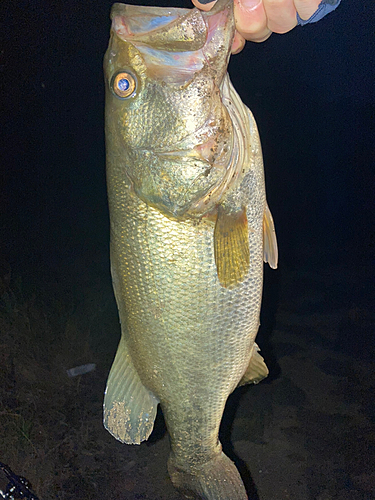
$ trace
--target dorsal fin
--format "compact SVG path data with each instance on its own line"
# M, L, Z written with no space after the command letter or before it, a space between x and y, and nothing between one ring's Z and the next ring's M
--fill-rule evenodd
M273 218L267 203L266 204L263 219L263 229L264 251L264 262L269 264L272 269L276 269L278 264L278 249L275 228Z

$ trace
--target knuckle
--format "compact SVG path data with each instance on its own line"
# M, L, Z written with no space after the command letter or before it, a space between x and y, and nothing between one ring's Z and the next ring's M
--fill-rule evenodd
M267 9L273 10L280 9L286 3L285 0L266 0L265 3L266 10Z
M262 35L262 34L266 29L267 31L266 23L262 22L251 22L253 23L247 25L241 29L237 28L240 33L245 39L249 39L249 37L252 37L256 35Z

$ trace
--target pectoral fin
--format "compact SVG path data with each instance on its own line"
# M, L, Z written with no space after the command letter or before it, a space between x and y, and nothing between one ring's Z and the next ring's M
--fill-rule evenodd
M264 262L267 263L267 261L272 269L277 269L278 259L278 249L276 235L273 218L267 203L266 205L263 218L263 229L264 251Z
M104 426L115 438L122 442L129 444L139 444L148 438L152 431L157 410L158 401L152 393L143 385L133 364L123 337L122 337L108 378L104 401Z
M217 218L214 233L214 251L217 270L218 278L222 286L226 288L233 288L244 280L249 271L250 257L248 235L248 223L245 208L239 212L232 214L227 214L221 206L219 206Z
M260 349L255 342L252 349L252 353L248 367L245 373L238 386L240 386L251 383L257 384L262 380L268 376L269 371L265 363L263 357L259 353Z

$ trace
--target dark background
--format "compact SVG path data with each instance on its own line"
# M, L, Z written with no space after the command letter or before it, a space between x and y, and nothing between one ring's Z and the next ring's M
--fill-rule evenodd
M344 267L372 261L374 249L373 207L374 201L374 111L375 99L374 70L374 8L372 3L344 0L337 10L316 24L300 27L285 35L274 35L262 44L248 43L242 53L232 57L229 70L235 86L256 117L263 145L268 197L275 220L280 250L280 266L306 266L340 262ZM1 161L1 249L14 268L47 265L60 266L80 255L89 260L93 254L104 256L108 251L108 217L105 181L105 154L103 117L104 97L102 62L108 39L111 0L22 1L1 3L1 137L3 143ZM190 7L190 1L176 1L172 5ZM165 6L171 3L159 0L158 5ZM143 1L151 6L156 1Z

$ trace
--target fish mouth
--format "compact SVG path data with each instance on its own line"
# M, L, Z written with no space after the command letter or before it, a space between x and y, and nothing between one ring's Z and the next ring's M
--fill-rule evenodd
M206 26L203 20L201 13L198 9L189 9L154 7L146 7L115 3L112 8L111 14L112 24L112 28L117 34L121 38L136 45L145 45L157 50L177 52L194 51L202 49L206 41Z
M218 0L215 5L208 13L195 8L190 9L161 7L149 7L118 3L114 3L111 10L112 29L122 38L130 42L152 46L152 48L176 52L200 50L206 44L213 35L218 26L224 26L233 14L233 0Z
M206 13L196 8L190 9L151 7L146 7L115 3L111 9L112 31L121 39L135 46L141 53L150 75L179 85L186 84L205 65L209 66L211 72L215 77L215 82L218 86L223 79L230 56L230 49L235 29L232 0L218 0L213 9Z

